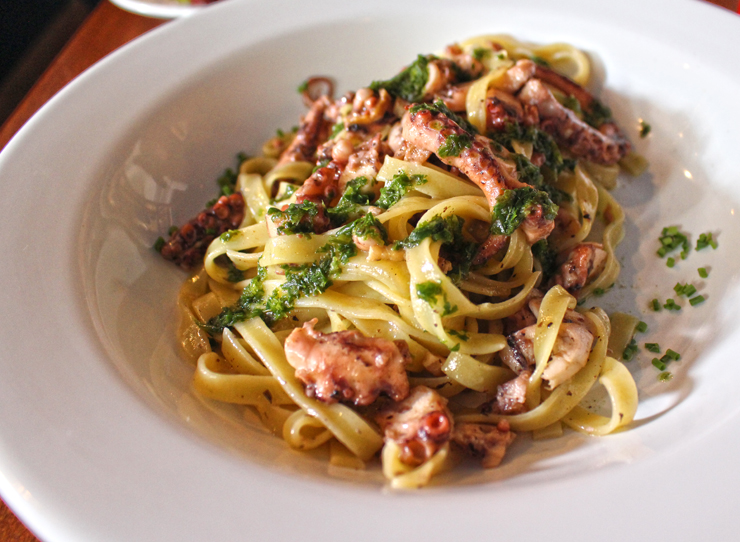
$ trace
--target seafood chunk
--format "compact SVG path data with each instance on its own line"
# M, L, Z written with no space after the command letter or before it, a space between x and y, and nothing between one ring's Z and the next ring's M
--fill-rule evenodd
M462 423L455 427L453 434L453 440L475 457L482 457L482 467L487 468L494 468L500 464L508 447L513 441L516 433L511 432L508 422L504 420L495 425L468 423Z
M567 380L584 367L588 359L594 339L588 320L578 312L568 309L562 321L550 358L542 374L542 379L548 382L547 387L552 390ZM537 324L523 328L507 336L507 345L499 354L503 362L518 374L533 369L536 363L534 352L534 338ZM533 299L529 304L534 306L535 311L539 312L540 299Z
M578 244L572 249L568 253L564 261L552 279L552 283L561 285L571 294L576 295L587 283L591 279L599 274L604 268L607 258L607 254L600 243L589 242Z
M330 100L326 96L322 96L314 102L310 109L303 119L300 125L295 137L291 143L281 155L279 159L279 164L283 164L295 161L301 161L314 162L315 155L318 145L327 139L331 125L331 121L325 119L325 112L330 104Z
M423 386L419 386L414 388L403 402L390 405L378 413L376 420L383 430L385 439L395 442L402 451L400 459L403 463L413 466L421 465L434 455L441 447L450 440L453 428L453 418L447 407L447 400L431 389Z
M237 193L227 196L221 196L214 205L200 213L172 234L170 238L161 249L161 255L166 259L174 262L184 269L188 270L201 263L211 241L225 232L239 227L243 221L245 206L244 200L241 194Z
M539 79L530 79L524 86L518 96L524 104L532 105L537 108L540 119L540 128L551 135L561 144L567 148L576 156L604 165L611 165L617 163L630 149L630 144L612 124L605 125L604 132L596 129L580 119L574 112L560 104L554 96Z
M401 341L392 342L381 338L369 338L357 331L347 331L325 334L313 329L318 320L314 319L291 332L285 342L285 351L288 362L296 369L295 374L306 386L306 394L330 404L339 400L350 401L357 405L368 405L375 401L382 392L397 401L404 399L409 394L409 384L405 368L408 351L406 344Z
M510 415L519 414L526 411L526 395L529 381L532 374L532 370L525 370L515 378L499 386L497 392L494 409L498 413Z

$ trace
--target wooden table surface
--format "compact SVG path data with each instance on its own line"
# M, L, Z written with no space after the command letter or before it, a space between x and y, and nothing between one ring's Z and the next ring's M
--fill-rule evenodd
M69 82L93 64L111 52L140 35L166 22L161 20L142 17L123 11L104 0L95 9L0 129L0 150L35 112ZM0 541L33 542L38 540L12 513L0 500ZM739 0L707 0L713 3L734 11L739 11Z

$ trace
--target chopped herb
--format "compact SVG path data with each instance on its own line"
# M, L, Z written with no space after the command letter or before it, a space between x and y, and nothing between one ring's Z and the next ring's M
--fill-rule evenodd
M599 101L594 98L591 103L589 111L584 111L583 120L592 127L598 128L603 124L612 119L612 113L610 109Z
M239 282L245 279L244 272L236 267L231 260L228 261L227 270L228 270L227 279L230 282L234 283Z
M153 246L154 250L158 251L156 252L161 252L166 242L164 238L160 236L161 237L158 237Z
M558 208L550 199L545 192L529 187L524 187L511 190L505 190L503 194L499 196L492 212L491 233L495 235L511 235L525 219L533 207L537 205L542 206L543 216L546 220L553 220L557 214Z
M622 355L622 359L626 361L632 360L634 356L638 349L638 345L633 338L625 348Z
M472 55L476 60L481 61L491 55L492 51L491 49L481 47L473 48Z
M663 308L664 308L668 310L680 311L681 307L675 303L677 302L671 298L668 298L663 306Z
M410 109L410 113L417 113L418 111L425 110L438 114L442 114L454 122L467 133L472 136L478 134L477 128L470 123L465 117L461 116L450 110L442 100L436 100L433 104L425 103L420 103L413 105Z
M297 92L302 94L308 90L308 80L304 80L297 88Z
M445 140L443 144L437 149L436 154L441 158L453 156L459 156L465 148L470 148L472 145L472 140L467 134L450 134Z
M661 305L658 299L653 299L651 302L651 307L653 311L658 312L661 310Z
M689 300L690 305L693 306L704 302L705 301L705 297L703 295L699 295L690 299Z
M212 318L206 324L200 324L203 329L212 334L219 333L226 327L232 326L233 324L261 314L261 309L258 305L262 302L264 295L264 281L266 277L266 268L262 267L258 267L257 275L252 279L242 291L240 298L234 306L224 308L220 314Z
M698 273L701 278L708 278L708 273L707 269L702 267L703 268L698 268Z
M659 257L663 257L667 254L679 248L683 248L680 254L681 259L686 259L690 250L690 245L687 236L679 231L677 226L671 226L669 227L663 228L661 235L659 238L661 245L657 252ZM670 268L674 265L667 264ZM675 265L675 259L673 261Z
M478 245L474 242L467 239L463 234L464 219L452 214L443 218L438 215L428 221L419 223L406 239L393 244L393 250L408 249L417 246L429 236L433 241L442 241L444 257L453 264L453 268L447 275L457 280L467 275L470 269L471 263L478 249Z
M530 60L536 64L545 67L550 67L550 65L548 61L541 57L536 55L530 55Z
M288 199L297 191L299 187L293 184L286 184L284 188L282 193L277 195L276 197L270 200L271 205Z
M649 351L650 352L656 353L660 353L661 349L658 343L645 343L645 349Z
M718 246L717 242L713 238L713 234L710 232L700 234L696 244L696 251L701 250L710 245L715 250Z
M405 171L401 170L394 175L390 181L386 182L380 191L380 196L375 205L383 209L388 209L397 203L415 186L424 185L427 181L426 175L408 175Z
M366 215L354 221L351 226L354 234L360 239L373 239L384 245L387 243L388 239L387 231L381 222L377 220L373 214L367 213Z
M451 348L450 349L451 352L456 352L460 350L460 343L457 343Z
M550 246L547 239L543 239L532 244L532 254L540 263L543 275L545 280L554 275L557 270L557 264L556 260L557 256L557 252L553 249Z
M326 159L317 163L312 170L312 173L314 173L320 169L327 166L331 161L332 160Z
M433 281L422 282L416 285L416 292L417 296L431 305L437 305L437 296L442 295L444 303L442 316L446 316L457 311L459 307L451 305L443 291L441 284Z
M637 325L636 327L636 331L641 333L645 333L648 329L648 325L644 321L640 321Z
M226 242L237 236L241 234L240 230L229 230L225 232L218 238L222 241Z
M678 283L674 286L674 290L679 296L683 295L687 297L691 297L695 292L696 294L696 289L693 285L689 284L684 284Z
M665 371L665 370L667 366L664 362L657 358L653 358L652 363L652 365L656 367L659 371Z
M667 267L672 268L675 266L675 260L673 257L669 257L666 261L666 263Z
M424 89L428 80L428 62L435 58L431 56L418 55L416 60L404 70L389 80L383 81L373 81L368 88L378 92L382 87L394 97L399 97L409 102L417 102L422 100L424 95Z
M680 354L676 352L671 349L667 349L665 356L671 360L674 361L678 361L680 358Z
M314 233L313 226L313 219L318 215L321 210L318 205L314 202L307 200L299 204L294 203L289 205L287 209L283 211L273 207L268 210L268 214L273 222L280 224L276 231L279 235L298 234L309 234Z
M333 224L337 225L345 223L350 219L360 215L364 211L360 206L368 205L374 197L374 193L363 192L363 188L372 182L366 177L362 176L353 179L347 183L345 190L336 206L332 208L327 208L327 213L331 219Z
M332 126L331 132L329 136L329 139L334 139L343 129L344 131L345 126L343 122L338 122Z
M641 138L645 138L651 131L651 126L642 119L640 119L640 125L639 134Z
M666 371L662 371L658 376L658 380L661 382L666 382L670 381L673 377L673 373Z
M530 142L533 144L533 151L543 155L545 159L544 166L548 168L556 175L565 169L572 170L575 168L575 161L564 159L555 141L550 135L543 131L532 126L527 126L514 122L507 122L503 130L487 134L494 142L503 146L511 152L514 152L513 141Z
M168 234L171 236L178 231L179 231L179 229L178 227L173 225L168 230Z
M467 341L469 340L469 336L466 332L449 329L448 328L447 333L450 335L458 338L462 341Z
M208 236L215 236L217 232L218 231L214 228L206 228L205 230L205 234Z
M606 291L602 288L595 288L592 293L593 293L594 296L602 296L605 292Z

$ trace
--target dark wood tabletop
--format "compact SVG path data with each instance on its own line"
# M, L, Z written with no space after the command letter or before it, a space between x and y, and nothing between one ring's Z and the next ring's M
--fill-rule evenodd
M99 60L126 43L152 29L166 23L166 21L144 17L126 12L104 0L92 12L0 129L0 150L38 109L74 78ZM0 502L0 541L33 542L38 540L13 514L1 500ZM740 0L707 0L712 3L737 12L740 8L739 4Z

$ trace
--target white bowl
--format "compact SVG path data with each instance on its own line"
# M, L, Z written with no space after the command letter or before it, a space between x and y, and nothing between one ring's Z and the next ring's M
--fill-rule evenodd
M620 540L635 533L659 540L719 537L740 524L730 505L740 495L738 395L738 247L740 231L735 213L740 196L736 143L740 138L740 77L733 51L740 50L740 18L694 1L597 3L586 0L467 2L376 2L369 6L329 0L319 3L226 2L160 28L112 55L65 88L20 131L0 156L3 273L0 384L0 494L38 536L48 540L377 539L434 539L500 537ZM387 493L377 469L356 473L329 470L323 457L295 452L233 408L200 402L190 390L191 367L178 356L174 341L175 296L185 275L151 250L155 238L194 215L216 191L215 179L241 149L253 153L278 128L291 128L303 111L296 88L308 75L334 75L342 92L391 75L416 56L469 36L502 31L535 42L568 41L588 51L596 62L597 88L651 164L650 174L623 183L616 193L628 213L627 238L619 252L625 272L602 304L640 315L651 327L644 339L683 353L670 384L661 384L645 350L631 365L641 391L639 422L634 430L598 440L572 435L557 441L533 443L521 438L501 468L491 471L465 469L443 476L436 485L412 495ZM695 253L672 269L654 255L661 227L674 224L693 234L714 231L720 248ZM676 314L646 310L652 297L670 298L676 281L699 284L708 302ZM654 128L647 140L637 137L637 118L645 118ZM709 267L711 276L702 282L697 267Z

